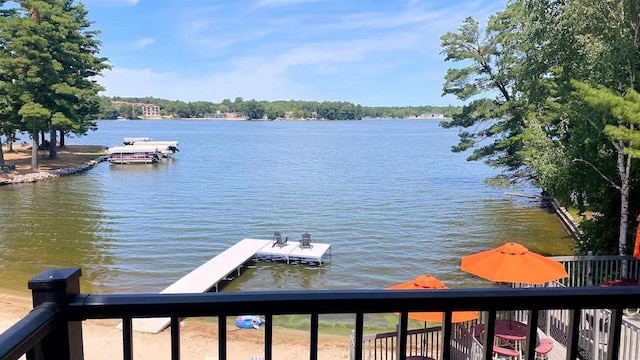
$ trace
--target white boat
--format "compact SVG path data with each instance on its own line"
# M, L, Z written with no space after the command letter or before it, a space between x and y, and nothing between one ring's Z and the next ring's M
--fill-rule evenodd
M125 137L127 138L123 138L123 144L126 145L132 145L136 142L150 142L151 140L150 138L146 137Z
M128 145L126 146L118 146L107 149L108 156L107 160L113 164L151 164L159 162L162 154L156 146L146 146L148 147Z
M174 153L179 151L178 147L178 141L135 141L131 146L156 146L162 155L163 158L170 158Z

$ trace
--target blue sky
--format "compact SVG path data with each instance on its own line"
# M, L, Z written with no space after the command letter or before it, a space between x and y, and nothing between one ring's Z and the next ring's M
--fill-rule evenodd
M107 57L113 68L98 80L107 90L102 95L133 97L150 96L172 100L221 102L225 98L234 99L239 96L247 100L282 100L347 101L368 106L461 105L453 96L441 97L445 70L457 64L445 61L440 52L440 37L444 32L456 30L466 16L471 16L484 23L489 15L504 8L507 0L447 1L403 0L84 0L95 29L101 30L102 56Z

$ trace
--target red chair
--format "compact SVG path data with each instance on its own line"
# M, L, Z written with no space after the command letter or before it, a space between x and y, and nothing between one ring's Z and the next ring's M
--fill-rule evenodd
M504 357L516 359L520 359L521 355L519 351L513 349L501 347L494 344L493 349L494 354Z
M540 344L535 348L536 357L534 358L540 360L544 360L548 359L548 354L552 349L554 345L553 339L549 338L543 338L540 340Z

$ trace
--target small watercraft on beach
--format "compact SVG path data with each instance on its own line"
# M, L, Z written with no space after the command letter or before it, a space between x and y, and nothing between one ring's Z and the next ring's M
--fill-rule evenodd
M235 325L240 328L247 329L259 329L265 322L263 318L257 315L244 315L236 317L235 321Z

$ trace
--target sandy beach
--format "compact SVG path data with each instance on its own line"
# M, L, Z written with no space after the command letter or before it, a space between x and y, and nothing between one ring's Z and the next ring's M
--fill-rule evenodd
M91 320L83 322L83 330L85 359L122 359L122 331L116 328L120 320ZM218 342L217 325L195 319L185 319L181 324L181 359L217 360ZM264 329L256 330L239 329L234 326L227 326L227 359L249 359L253 356L264 356ZM274 327L273 332L273 358L279 360L295 360L309 358L309 331L287 329ZM170 329L157 334L151 334L134 332L133 347L135 359L170 359ZM0 332L3 332L31 310L31 300L28 294L24 294L0 288ZM319 333L319 359L349 359L348 336Z

